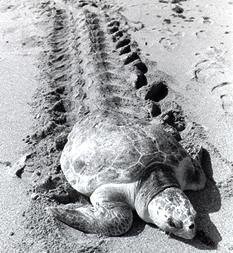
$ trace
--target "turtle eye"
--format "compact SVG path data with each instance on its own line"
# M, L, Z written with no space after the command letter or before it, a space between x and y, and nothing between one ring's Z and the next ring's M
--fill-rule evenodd
M174 223L172 218L169 218L168 221L168 225L171 227L176 228L176 227L175 223Z
M181 229L183 226L183 225L182 221L175 222L172 218L169 218L168 221L169 226L173 228Z

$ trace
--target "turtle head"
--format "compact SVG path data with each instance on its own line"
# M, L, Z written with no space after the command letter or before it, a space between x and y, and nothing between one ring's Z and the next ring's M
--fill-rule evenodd
M173 187L171 187L164 190L154 197L150 202L148 206L148 212L151 220L156 226L170 234L173 234L180 237L187 239L192 239L195 235L196 231L195 222L196 212L193 207L187 196L183 193L181 189Z

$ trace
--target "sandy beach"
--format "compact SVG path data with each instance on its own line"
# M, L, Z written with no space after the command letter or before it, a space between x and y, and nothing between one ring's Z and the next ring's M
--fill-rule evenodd
M159 252L233 252L233 227L231 221L233 217L233 150L232 146L233 136L233 50L232 46L233 38L233 2L216 0L142 0L81 1L65 0L56 0L20 1L8 0L0 2L0 142L0 222L0 252L62 252ZM151 117L174 128L180 137L180 142L191 155L195 148L202 146L204 150L202 165L207 177L206 189L196 192L188 191L187 195L198 213L197 226L199 233L193 240L187 240L168 235L154 226L145 223L135 214L132 229L123 236L109 237L84 233L69 227L50 216L46 211L47 207L76 202L85 203L89 200L74 190L66 180L60 165L60 157L68 136L76 122L90 112L83 102L92 99L79 88L85 86L89 77L95 78L94 73L101 70L91 65L85 51L89 44L81 40L86 31L79 30L79 23L74 21L82 8L88 8L88 3L104 20L102 25L107 27L110 18L116 19L137 55L149 72L134 82L136 93L146 101L144 106L151 106L145 95L155 81L166 83L167 87L165 93L153 94L155 102L151 108ZM108 45L108 57L113 63L121 64L130 81L134 76L127 62L136 55L127 58L127 54L113 47L113 42ZM107 40L111 36L117 40L116 34L108 31ZM139 110L139 105L135 105L135 116ZM170 112L172 117L164 119Z

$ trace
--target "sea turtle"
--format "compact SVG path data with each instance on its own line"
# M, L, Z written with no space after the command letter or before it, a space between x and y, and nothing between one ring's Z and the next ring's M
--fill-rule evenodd
M192 159L189 155L173 136L163 130L162 126L137 120L130 120L125 117L103 117L103 115L95 115L77 123L70 134L66 145L61 156L61 167L69 183L79 192L90 197L90 204L75 208L65 206L50 207L50 212L59 220L83 232L103 234L109 236L117 236L126 233L131 227L133 219L133 209L145 222L157 225L160 229L186 239L192 239L195 235L195 221L196 211L182 190L199 190L204 188L207 179L198 161Z

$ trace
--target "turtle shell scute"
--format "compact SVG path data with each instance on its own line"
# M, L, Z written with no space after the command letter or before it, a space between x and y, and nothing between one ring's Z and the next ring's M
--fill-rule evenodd
M121 154L117 156L117 159L113 162L112 166L117 169L121 169L122 170L127 169L133 164L139 160L141 155L136 148L132 145L131 141L126 140L130 143L128 143L127 144L125 140L125 145L122 145L124 148L121 153Z

